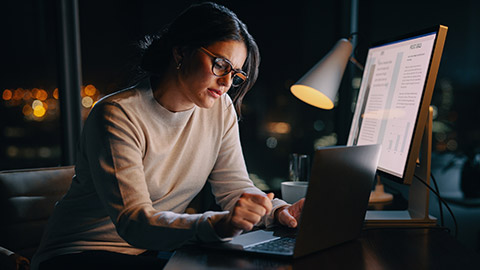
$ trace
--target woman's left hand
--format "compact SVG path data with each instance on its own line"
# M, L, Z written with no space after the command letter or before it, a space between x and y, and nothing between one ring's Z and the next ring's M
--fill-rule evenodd
M302 212L305 199L303 198L298 201L292 205L284 206L280 208L275 211L275 217L278 222L283 225L288 227L293 228L297 227L299 218L300 218L301 212Z

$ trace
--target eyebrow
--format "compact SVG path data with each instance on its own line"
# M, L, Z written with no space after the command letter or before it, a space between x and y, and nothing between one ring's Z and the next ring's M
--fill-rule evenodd
M214 57L226 59L232 66L233 68L234 69L238 71L238 70L243 71L242 67L244 66L240 67L242 68L237 68L233 66L233 62L227 57L224 56L220 54L214 53L209 50L205 48L204 48L207 52L211 53Z
M229 58L222 55L216 55L216 57L222 58L226 60L231 64L233 69L238 70L242 70L242 68L235 68L233 65L233 63Z
M235 68L237 67L233 66L233 62L229 59L225 57L222 57L225 59L229 61L232 65L233 69L239 71L243 71L243 66L239 68Z

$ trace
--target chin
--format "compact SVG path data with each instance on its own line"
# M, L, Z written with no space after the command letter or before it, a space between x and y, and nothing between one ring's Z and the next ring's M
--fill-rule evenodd
M215 102L211 102L213 103L204 104L203 106L199 106L206 109L208 109L212 108Z
M204 100L201 102L196 103L197 106L202 108L209 109L213 107L216 102L218 102L218 100L216 99L212 99L208 100Z

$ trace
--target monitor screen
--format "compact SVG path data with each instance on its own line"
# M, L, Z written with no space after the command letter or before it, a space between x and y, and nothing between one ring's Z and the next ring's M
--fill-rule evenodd
M382 148L378 171L404 183L411 183L411 178L419 152L420 144L432 95L441 54L445 37L444 33L438 34L444 28L440 26L394 39L378 43L370 47L367 57L365 67L348 139L348 145L382 144Z

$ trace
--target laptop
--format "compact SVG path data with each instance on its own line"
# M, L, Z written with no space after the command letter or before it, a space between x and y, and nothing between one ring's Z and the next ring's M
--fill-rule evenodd
M358 238L361 232L376 171L380 153L380 145L364 145L362 146L338 146L322 148L315 151L309 184L303 210L297 228L293 229L281 227L263 230L256 230L242 234L225 243L209 245L209 247L285 257L296 258L310 254Z

